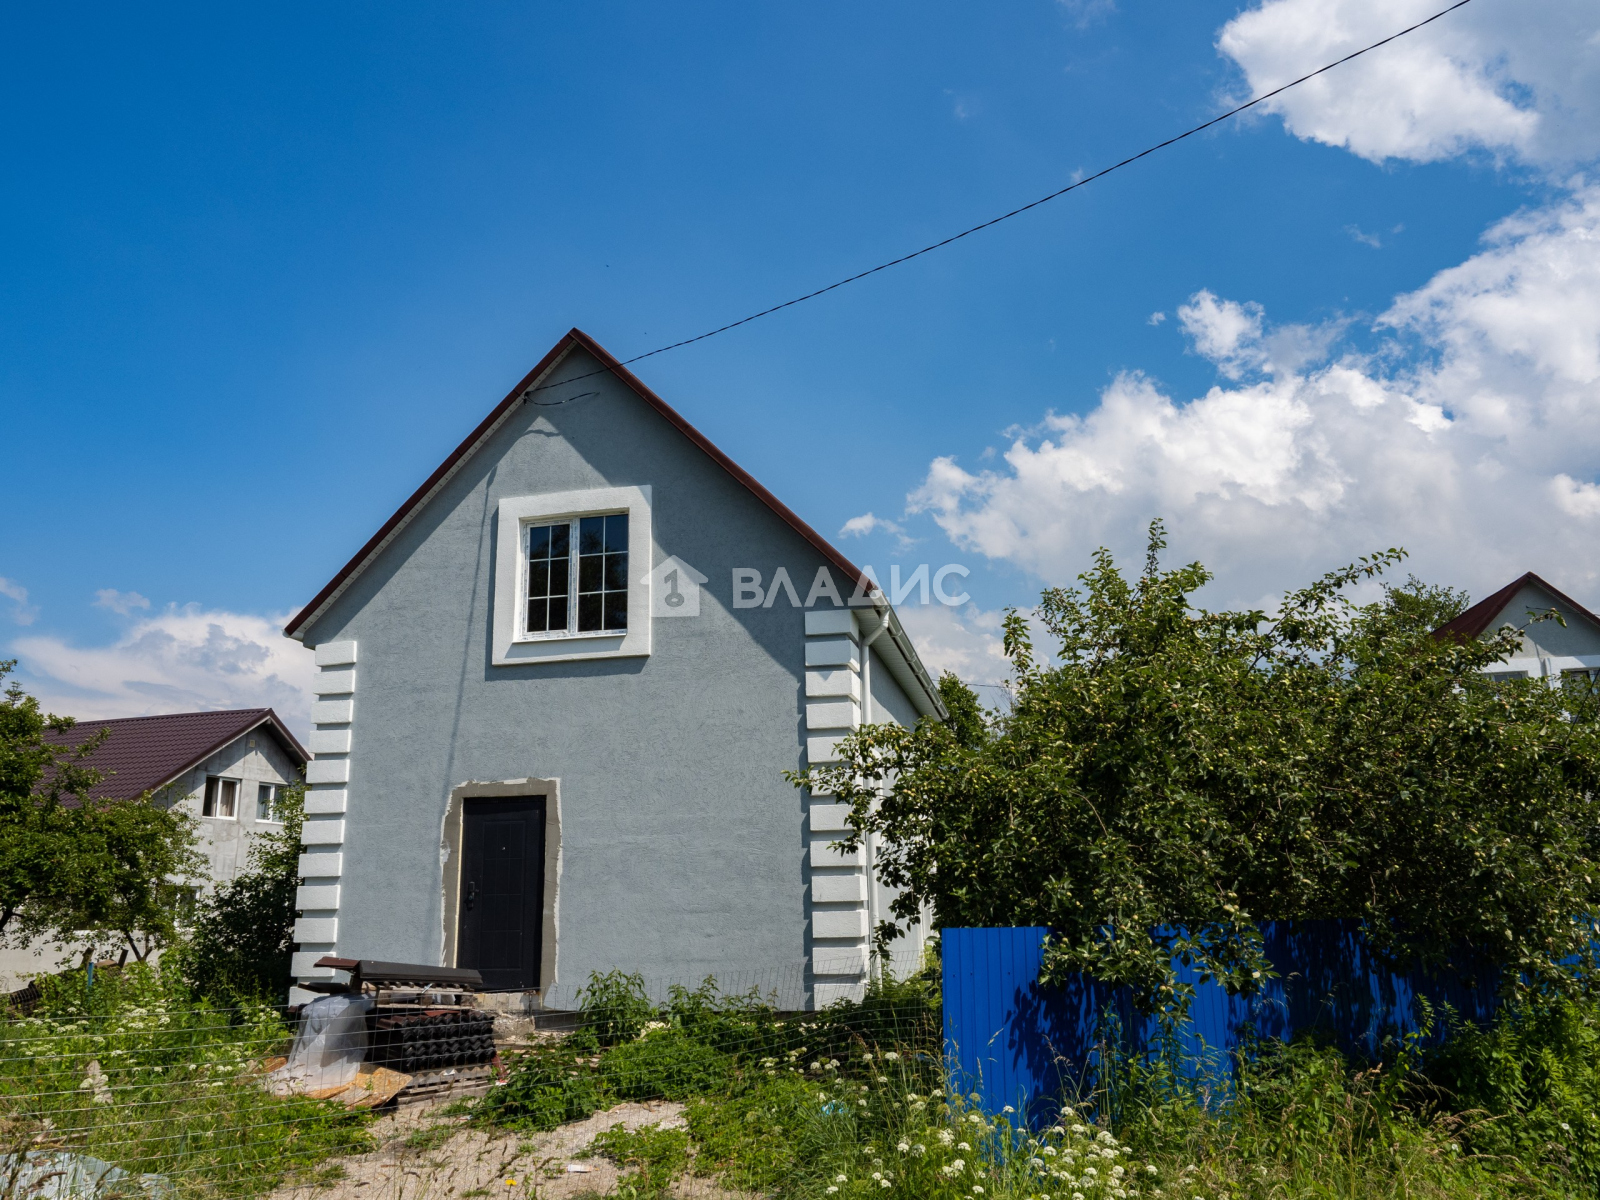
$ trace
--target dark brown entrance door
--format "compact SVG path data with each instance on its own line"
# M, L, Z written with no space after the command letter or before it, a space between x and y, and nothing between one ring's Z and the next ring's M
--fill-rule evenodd
M457 966L479 970L488 990L538 989L541 954L545 811L546 799L543 795L512 798L467 798L463 810L463 851L460 880Z

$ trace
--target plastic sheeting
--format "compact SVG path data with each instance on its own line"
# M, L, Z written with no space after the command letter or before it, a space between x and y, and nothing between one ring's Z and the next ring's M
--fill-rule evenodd
M19 1156L15 1154L0 1155L0 1195L40 1200L85 1200L102 1197L146 1197L150 1200L166 1200L174 1193L170 1182L163 1176L152 1174L135 1176L100 1159L85 1155L65 1152L35 1151Z
M281 1094L289 1092L314 1093L345 1087L355 1080L369 1047L367 1016L374 1004L373 997L335 994L319 998L306 1005L286 1064L268 1076L273 1090Z

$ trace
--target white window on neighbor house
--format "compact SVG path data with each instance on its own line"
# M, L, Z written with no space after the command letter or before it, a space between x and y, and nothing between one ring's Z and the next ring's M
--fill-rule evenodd
M1515 679L1523 679L1528 677L1528 672L1524 670L1514 670L1512 671L1503 671L1487 672L1488 678L1495 682L1502 682Z
M283 817L279 808L280 798L280 785L269 783L257 783L256 821L280 823Z
M239 781L212 776L207 778L201 814L205 817L232 819L237 817Z
M1600 668L1581 667L1564 669L1560 673L1562 686L1567 689L1592 692L1600 688Z
M650 574L653 556L650 487L636 486L503 498L499 503L493 623L493 663L498 665L620 656L641 656L650 654Z

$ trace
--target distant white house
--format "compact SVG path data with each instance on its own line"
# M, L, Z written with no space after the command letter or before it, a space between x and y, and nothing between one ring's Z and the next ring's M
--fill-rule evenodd
M191 813L199 822L199 848L209 863L209 886L231 880L245 867L251 840L262 832L281 828L277 809L283 788L303 778L309 754L270 708L183 713L105 720L80 720L68 733L46 735L51 743L75 748L105 730L105 741L82 763L101 772L104 778L91 794L95 798L130 798L151 792L158 801ZM0 949L0 988L16 989L41 972L53 970L72 947L36 946L29 949Z
M1489 669L1488 673L1499 678L1549 678L1557 681L1563 676L1600 677L1600 617L1531 571L1475 604L1437 631L1465 638L1489 637L1506 625L1521 631L1521 646L1514 655ZM1536 619L1553 611L1562 619Z

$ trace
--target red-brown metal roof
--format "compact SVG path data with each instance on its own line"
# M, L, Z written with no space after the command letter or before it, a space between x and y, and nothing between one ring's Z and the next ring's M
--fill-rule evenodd
M95 798L131 798L166 785L240 737L264 725L303 771L309 755L269 707L99 720L81 720L67 733L46 733L46 741L64 747L79 747L101 730L109 731L105 741L80 764L96 769L106 777L90 794Z
M576 328L569 331L485 418L330 581L285 627L284 633L293 638L369 560L391 535L496 425L507 411L520 402L531 385L574 346L583 348L681 432L816 549L856 587L863 578L861 570L708 439L587 334Z
M1536 574L1530 571L1467 609L1458 616L1435 630L1435 637L1455 637L1465 640L1478 638L1486 632L1499 614L1509 605L1521 588L1530 583L1538 586L1576 613L1600 628L1600 617L1572 599Z
M522 402L530 387L574 347L584 349L677 429L814 548L855 587L872 587L864 572L728 456L586 333L574 327L543 357L339 571L287 624L283 633L296 639L384 546L388 540L478 446L514 406ZM890 640L900 648L935 713L945 715L937 689L913 651L893 635Z

